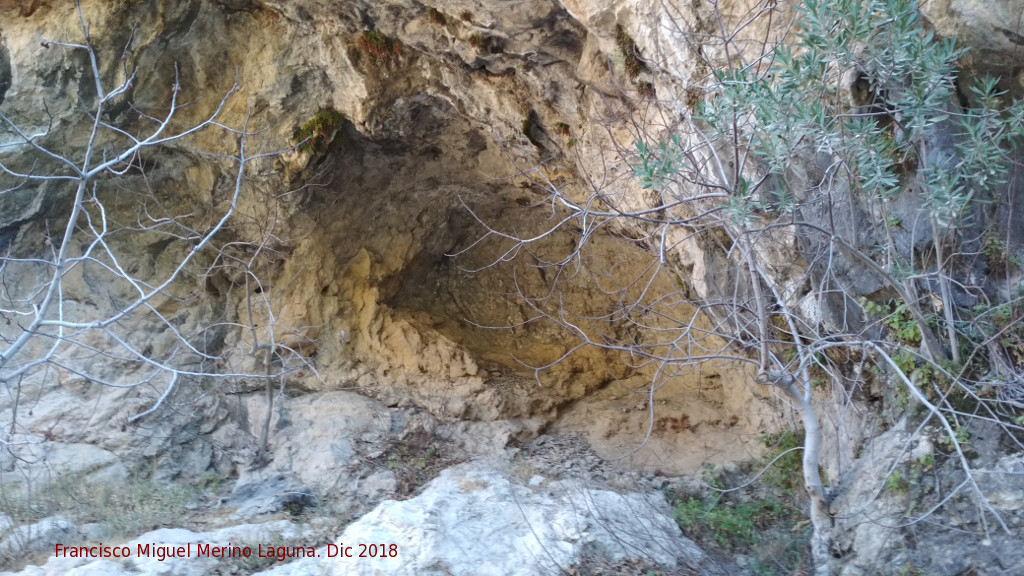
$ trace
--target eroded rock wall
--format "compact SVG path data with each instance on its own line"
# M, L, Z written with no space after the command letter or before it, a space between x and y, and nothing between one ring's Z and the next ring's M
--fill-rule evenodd
M535 375L531 367L548 365L578 343L570 334L538 317L522 296L563 298L591 333L618 330L600 318L619 302L598 280L609 275L634 278L650 263L651 254L617 232L601 235L589 250L584 267L562 275L534 266L529 256L502 262L509 243L486 237L486 226L522 234L544 231L550 217L544 187L556 186L571 198L585 198L593 186L617 182L629 188L629 169L614 147L633 144L624 121L640 106L632 89L623 85L613 54L616 18L633 19L633 6L602 8L537 1L506 6L472 3L440 7L443 25L419 3L196 2L85 2L82 7L104 80L112 86L138 68L138 78L108 113L110 122L130 130L145 124L137 110L165 110L175 85L181 103L174 126L189 126L207 117L237 80L239 90L226 104L223 122L238 127L250 113L251 153L285 150L294 144L293 131L322 109L335 109L347 118L329 150L265 159L251 164L236 216L220 238L226 254L252 256L259 285L212 254L199 262L220 265L201 277L202 291L186 286L160 309L223 358L200 366L210 372L259 373L261 360L252 353L252 338L265 341L272 326L277 340L310 366L288 372L281 399L314 391L355 388L391 404L423 407L439 418L518 421L524 438L562 418L564 431L584 431L612 457L631 451L655 428L653 463L666 470L681 470L758 452L757 434L771 423L777 407L750 383L750 371L726 362L677 379L653 398L660 414L652 420L648 392L651 369L631 369L620 355L586 347ZM3 111L19 124L41 128L51 121L37 103L42 95L54 120L50 145L72 147L88 133L88 117L74 112L94 100L84 54L39 40L81 42L79 23L72 4L41 4L7 10L2 42L12 68ZM184 384L170 400L175 416L141 441L149 454L189 452L190 469L201 470L212 462L226 471L250 455L262 416L248 413L230 434L224 424L240 418L234 395L263 394L261 380L198 378ZM130 224L150 191L168 213L214 215L230 190L233 168L197 152L234 150L227 134L203 132L149 159L145 175L128 175L105 193L120 222ZM101 399L99 413L70 417L85 398L40 403L50 408L20 414L18 424L29 443L40 442L48 429L116 449L136 445L137 430L126 422L155 402L164 389L158 385L111 391L84 379L79 386ZM67 213L67 192L56 187L7 195L4 232L30 254L49 220ZM123 234L115 242L141 278L158 278L188 247L155 235ZM83 316L110 311L131 286L96 287L87 264L64 288ZM402 41L399 53L381 60L358 48L362 31L375 30ZM150 337L158 353L175 343L167 325L142 321L125 329ZM537 257L555 257L573 248L571 234L556 234ZM200 428L230 437L198 449L191 423L208 419ZM24 383L41 399L52 392L50 373ZM105 372L111 381L126 377L116 363ZM653 32L637 29L638 42L650 41ZM587 400L600 389L600 402Z

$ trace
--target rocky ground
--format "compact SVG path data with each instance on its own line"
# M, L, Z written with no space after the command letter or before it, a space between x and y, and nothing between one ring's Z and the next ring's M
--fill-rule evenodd
M633 574L642 569L661 574L738 574L743 572L713 559L682 534L663 490L672 479L622 470L595 454L581 437L541 436L514 448L474 455L457 432L446 439L443 425L431 430L419 426L372 439L364 434L341 460L333 460L323 452L340 453L339 446L325 446L309 439L281 439L274 449L290 454L292 461L318 462L322 475L305 474L304 485L271 465L235 478L209 477L195 486L156 485L131 497L116 492L93 504L107 510L88 509L83 486L52 487L66 493L65 510L9 532L2 542L9 567L31 564L13 573L22 574L358 574L595 574ZM55 557L56 546L128 546L129 559ZM200 558L198 545L230 543L252 549L250 558ZM156 545L171 547L191 546L192 558L159 558ZM386 547L392 552L359 559L360 544ZM122 514L142 520L134 534L119 524ZM315 556L294 559L294 546ZM363 422L368 429L381 426L376 418ZM343 557L345 545L353 547L355 557ZM284 547L289 549L287 557L273 558ZM364 402L353 396L348 405ZM139 555L146 543L154 547ZM254 483L253 473L265 479Z

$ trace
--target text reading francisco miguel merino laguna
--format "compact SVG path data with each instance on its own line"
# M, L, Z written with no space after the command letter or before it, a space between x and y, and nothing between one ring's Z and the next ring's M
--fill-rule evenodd
M137 544L134 557L155 557L159 562L171 558L247 558L252 557L275 558L279 561L297 558L314 557L320 556L312 546L264 546L260 544L254 550L251 546L219 545L199 543L188 543L181 545L161 545L153 544ZM398 557L397 544L359 544L351 547L340 543L326 545L324 555L329 558L374 558ZM106 546L101 543L95 546L67 546L56 543L55 556L61 558L132 558L132 548L128 546Z

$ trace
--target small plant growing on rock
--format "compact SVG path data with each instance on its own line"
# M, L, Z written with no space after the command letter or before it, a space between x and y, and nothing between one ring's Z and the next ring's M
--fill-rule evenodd
M934 468L935 464L935 458L933 454L928 453L921 456L918 460L917 465L924 471L930 471Z
M446 26L447 20L445 14L433 7L429 7L427 10L427 17L430 22L436 25L441 26Z
M388 64L400 55L402 46L400 41L375 30L369 30L362 33L358 39L357 44L360 50L371 57L378 63Z
M616 25L616 33L615 35L616 45L623 56L625 72L630 79L634 81L638 78L641 73L647 70L646 66L640 58L640 51L631 36L627 33L621 25Z
M333 142L334 136L344 120L344 116L336 110L329 108L320 111L295 131L294 138L300 150L313 154L322 153Z
M892 330L897 338L902 342L915 345L920 344L921 340L921 333L920 328L905 302L895 300L884 306L871 301L863 300L862 305L866 313L872 316L881 317L881 322Z
M955 427L955 437L943 436L938 436L938 443L942 448L948 452L953 452L958 448L962 450L966 446L970 439L971 435L969 430L965 427Z
M650 100L654 99L656 94L654 86L651 82L643 81L638 81L636 84L636 88L639 95L642 99Z
M780 489L790 493L795 493L802 488L801 461L803 456L802 448L804 441L804 431L800 429L791 429L772 434L766 434L762 440L769 453L764 459L764 465L769 466L762 475L762 481L765 485Z
M731 549L752 544L755 539L755 528L784 512L784 507L777 501L769 499L758 502L741 503L724 501L721 494L715 494L699 500L691 496L687 499L676 501L674 509L674 515L681 526L688 529L709 530L713 533L715 541L724 548Z
M886 485L887 489L893 492L902 494L907 492L909 485L902 472L898 469L892 471L892 472L886 481Z
M640 75L649 70L640 55L640 49L632 38L621 25L616 25L615 32L615 43L623 59L623 65L626 75L637 91L639 98L643 100L654 100L656 93L652 82L639 80Z
M478 33L474 33L467 38L467 42L475 49L479 51L484 51L487 46L487 41L486 37Z
M558 134L564 136L568 136L571 134L570 127L567 123L559 122L554 125L554 131Z

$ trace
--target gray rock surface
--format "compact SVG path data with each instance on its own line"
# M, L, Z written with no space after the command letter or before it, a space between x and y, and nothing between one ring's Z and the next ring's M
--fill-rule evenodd
M601 489L589 489L567 481L534 488L491 467L474 463L449 468L409 501L386 501L347 527L334 546L353 546L358 554L359 544L395 544L396 556L380 558L305 559L267 571L264 576L334 575L455 576L538 576L564 571L590 556L616 561L628 558L646 558L667 566L698 566L709 561L703 552L681 534L660 494L618 493Z
M930 574L949 576L970 572L995 575L1024 573L1024 551L1018 544L1016 533L1022 526L1021 508L1024 497L1024 475L1018 455L1001 458L994 466L971 471L992 508L1007 524L1007 533L987 510L982 521L977 501L957 461L935 448L935 441L945 433L930 427L919 437L913 437L905 418L888 431L872 440L849 472L849 478L832 504L843 536L836 544L836 549L848 554L841 571L841 576L865 576L884 571L895 571L904 566L913 566Z
M4 534L0 539L0 554L7 555L29 554L52 549L57 543L64 543L76 537L78 532L76 527L65 518L58 516L52 516L31 524L23 525L13 529L0 528L0 533Z
M54 557L41 566L30 566L15 574L19 576L141 576L202 576L213 573L219 567L228 571L239 562L239 558L220 558L198 555L198 545L225 546L232 544L239 547L248 546L252 552L251 558L257 558L261 550L269 556L258 560L265 564L277 561L273 553L269 553L270 546L277 547L283 541L288 541L292 546L304 547L317 538L315 529L309 526L301 526L283 520L260 524L244 524L208 532L195 532L183 529L161 529L146 533L128 542L104 543L109 546L127 547L130 555L127 559ZM191 551L192 557L171 557L178 553L171 551L186 545L186 552ZM164 552L158 551L158 546L166 547ZM100 544L92 541L91 547Z

